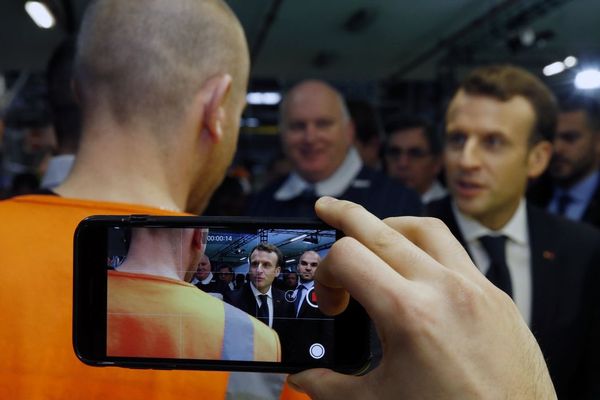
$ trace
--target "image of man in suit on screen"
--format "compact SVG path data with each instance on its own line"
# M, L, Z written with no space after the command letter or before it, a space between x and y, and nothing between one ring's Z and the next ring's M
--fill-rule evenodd
M284 259L283 255L278 247L268 243L261 243L250 252L249 261L249 267L250 281L244 284L241 289L224 293L224 300L238 308L257 318L279 333L282 346L283 358L286 354L288 321L294 317L293 303L285 299L284 292L273 286L273 281L279 276Z

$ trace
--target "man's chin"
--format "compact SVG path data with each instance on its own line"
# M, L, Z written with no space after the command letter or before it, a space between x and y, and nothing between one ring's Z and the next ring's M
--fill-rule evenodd
M483 209L482 200L478 197L469 197L467 198L455 197L454 201L459 211L463 214L472 218L476 218L477 215L481 214Z

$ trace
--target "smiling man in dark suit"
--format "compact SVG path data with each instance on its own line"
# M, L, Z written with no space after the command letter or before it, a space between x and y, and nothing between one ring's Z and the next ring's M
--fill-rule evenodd
M570 399L598 398L600 389L598 377L600 373L598 347L599 318L598 275L600 268L600 236L594 229L556 217L528 205L524 198L528 180L539 176L547 167L551 154L551 139L556 126L557 106L551 93L536 77L521 69L509 66L490 66L474 70L461 85L449 105L446 116L446 137L445 164L450 197L433 203L429 206L429 214L443 220L467 249L478 268L494 283L512 297L538 341L547 361L559 398Z

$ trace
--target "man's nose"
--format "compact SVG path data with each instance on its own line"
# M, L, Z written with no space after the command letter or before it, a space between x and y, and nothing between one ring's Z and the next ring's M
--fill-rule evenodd
M408 167L410 164L410 158L407 152L402 152L402 153L398 155L397 161L399 165L400 166L404 168Z
M307 142L311 142L315 140L318 136L319 133L316 124L310 122L306 124L306 127L304 131L304 140Z
M479 167L481 159L479 146L475 138L467 139L464 145L460 151L460 166L466 169L475 168Z

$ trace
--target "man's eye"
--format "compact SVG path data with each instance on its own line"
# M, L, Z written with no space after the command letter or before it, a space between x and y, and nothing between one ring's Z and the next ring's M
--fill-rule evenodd
M446 142L449 147L454 148L460 148L464 146L467 137L466 134L459 132L452 132L454 133L449 133L446 138Z
M503 138L497 135L492 135L485 137L483 142L486 147L491 149L495 149L503 146L505 142Z
M324 120L318 120L315 122L315 126L320 129L324 129L328 128L332 126L334 122L332 120L326 119L322 119Z
M578 132L566 132L558 135L559 139L565 142L569 143L573 143L577 141L581 136Z
M297 131L304 130L305 128L305 123L301 122L292 122L288 125L288 129L292 131Z

